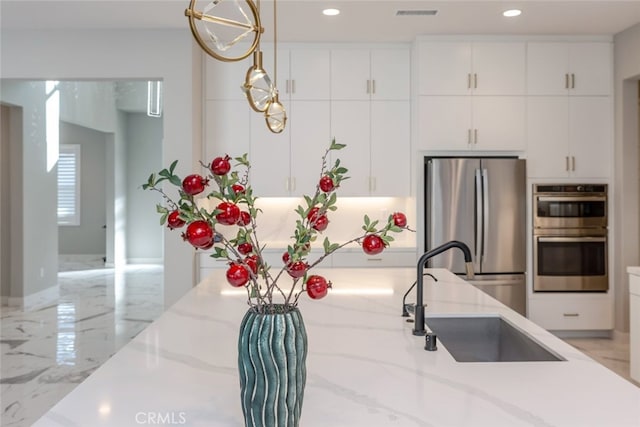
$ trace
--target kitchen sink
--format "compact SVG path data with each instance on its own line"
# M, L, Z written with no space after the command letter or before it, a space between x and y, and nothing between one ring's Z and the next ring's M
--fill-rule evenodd
M427 317L425 323L430 330L437 335L439 341L458 362L502 362L563 361L564 359L552 353L498 315L490 316L439 316Z

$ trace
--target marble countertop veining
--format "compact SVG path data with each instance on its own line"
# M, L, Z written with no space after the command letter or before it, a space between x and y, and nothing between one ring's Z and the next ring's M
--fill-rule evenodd
M636 427L640 426L640 389L602 366L582 353L447 271L439 269L429 270L439 281L425 280L426 314L499 314L567 361L558 362L458 363L441 343L435 352L424 351L424 338L412 336L412 325L400 316L402 296L415 279L415 269L314 269L334 282L334 290L319 302L302 297L300 305L309 337L308 373L301 422L304 427L471 426L516 426ZM222 427L242 426L236 358L238 326L246 308L246 295L230 292L221 269L202 282L123 348L37 422L35 426L103 426L176 425Z

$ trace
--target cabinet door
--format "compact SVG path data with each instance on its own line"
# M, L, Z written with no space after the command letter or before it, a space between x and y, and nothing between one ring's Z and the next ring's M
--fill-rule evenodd
M471 96L421 96L419 100L419 121L418 125L419 135L417 148L421 150L466 150L471 149L470 140L470 133L472 128L471 117Z
M330 83L330 51L327 49L311 49L291 49L290 54L290 77L292 81L291 99L300 100L329 100L331 96Z
M487 43L474 43L472 52L473 72L473 93L481 95L524 95L526 87L525 78L526 63L525 42L497 42Z
M234 158L250 152L250 129L251 111L245 99L239 101L206 101L206 107L205 138L204 157L203 162L210 162L213 158L227 154Z
M335 100L368 100L370 96L371 85L370 68L370 55L368 49L337 49L331 51L331 98Z
M246 100L245 95L241 88L244 82L247 71L252 64L250 61L240 61L228 63L217 60L205 54L205 83L206 99L227 100Z
M469 78L471 71L471 44L466 42L422 42L419 46L418 60L419 74L419 95L463 95L471 93Z
M567 45L563 43L530 42L527 47L527 90L529 95L566 95L568 91L569 78L568 55Z
M525 98L516 96L472 96L473 149L490 150L500 150L517 151L525 149L525 125L526 121L525 104Z
M289 195L290 181L290 123L281 134L275 134L270 132L266 125L263 114L252 113L250 122L251 132L251 184L257 197L276 197ZM287 108L287 114L291 113Z
M277 70L274 66L274 52L272 44L261 44L261 49L263 52L263 67L272 80L277 78L276 85L279 92L280 101L288 100L291 91L290 72L290 54L289 49L285 49L278 47L277 54Z
M572 157L573 155L571 168L573 176L584 178L609 178L612 150L611 98L607 97L571 97L569 101L569 150Z
M290 187L293 196L314 195L319 178L322 164L321 159L325 151L330 145L330 101L292 101L290 118L291 136L291 173L292 181Z
M340 196L360 196L369 194L370 178L370 101L331 101L331 132L337 143L346 144L346 148L333 153L332 163L336 157L340 158L341 162L348 170L347 174L350 178L341 183Z
M372 179L371 196L390 196L397 197L410 196L411 192L410 178L411 170L410 143L410 108L409 101L371 101L371 173Z
M570 72L573 76L570 94L575 95L611 95L611 74L612 62L611 43L603 43L573 43L569 45L569 62Z
M568 99L565 95L556 97L528 97L527 102L527 172L529 177L544 178L566 177L568 173L568 136L569 132L568 119Z
M371 77L372 83L371 98L377 100L408 100L410 97L410 53L408 49L400 48L391 48L387 49L375 49L371 51Z

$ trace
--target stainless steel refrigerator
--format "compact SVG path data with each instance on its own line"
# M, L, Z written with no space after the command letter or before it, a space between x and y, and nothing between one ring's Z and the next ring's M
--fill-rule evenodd
M467 244L472 252L476 277L472 284L526 316L526 287L525 283L526 257L526 177L525 160L512 158L433 158L425 158L425 241L426 251L450 240L458 240ZM464 260L460 251L448 251L430 260L427 266L447 268L457 274L465 274Z

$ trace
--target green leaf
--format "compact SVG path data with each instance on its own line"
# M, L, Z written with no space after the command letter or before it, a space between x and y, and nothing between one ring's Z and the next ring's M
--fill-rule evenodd
M159 213L164 214L162 213L167 213L170 211L167 208L159 204L157 205L156 206L156 212Z
M346 145L344 144L340 144L335 142L335 139L333 139L329 149L332 150L340 150L346 147Z
M178 176L176 175L172 175L168 178L170 182L170 183L176 186L177 186L181 187L182 183L182 182Z
M335 170L336 175L337 174L344 174L348 172L348 169L343 167L340 167ZM342 179L346 179L346 176L345 178Z
M368 228L370 223L370 218L365 213L364 218L364 224L366 228Z
M171 173L172 175L178 162L178 160L176 160L172 162L169 168L170 175Z
M401 228L397 226L394 225L390 227L389 230L390 231L398 233L402 232L402 228Z
M164 225L168 216L168 212L161 215L160 220L160 225Z
M324 250L325 253L329 253L329 249L331 245L329 240L326 236L323 242L323 246Z

